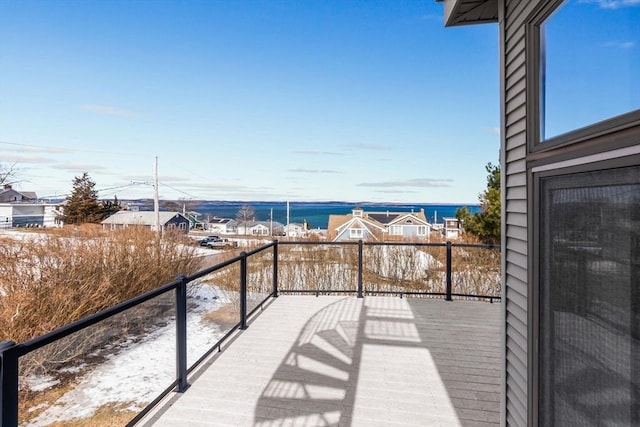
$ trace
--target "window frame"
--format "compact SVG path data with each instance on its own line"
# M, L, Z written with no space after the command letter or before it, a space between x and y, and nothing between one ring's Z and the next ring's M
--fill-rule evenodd
M398 224L394 225L391 225L390 228L390 233L388 234L395 236L402 236L403 234L403 226L401 225L396 225Z
M364 234L364 230L361 228L350 228L349 231L350 232L349 234L350 238L354 239L363 238Z
M563 4L565 0L552 0L541 7L535 12L525 28L526 46L526 63L535 65L527 69L526 84L526 110L527 144L529 153L543 153L558 148L588 142L597 138L640 125L640 109L634 110L596 122L586 126L568 131L562 134L543 140L541 133L542 110L544 106L544 89L541 84L542 56L544 45L542 26L549 17ZM615 148L638 144L631 141L617 141ZM611 146L600 147L600 152L611 150ZM599 152L595 147L593 152Z

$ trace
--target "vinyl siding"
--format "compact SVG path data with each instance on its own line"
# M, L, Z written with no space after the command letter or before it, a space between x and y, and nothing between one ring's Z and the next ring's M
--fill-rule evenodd
M503 106L504 133L505 227L505 323L505 396L504 419L506 425L525 426L529 417L528 398L528 274L528 236L527 165L526 161L527 149L527 76L526 51L527 45L525 24L541 0L505 0L503 39L505 43L503 50L504 83Z

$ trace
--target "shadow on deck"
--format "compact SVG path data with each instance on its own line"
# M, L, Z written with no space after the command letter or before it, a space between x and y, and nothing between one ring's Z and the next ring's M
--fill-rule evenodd
M315 426L462 425L486 425L499 423L500 395L500 304L460 301L446 302L442 300L382 297L324 297L290 296L279 298L209 366L183 395L175 397L148 421L147 425L165 426L190 425L280 426L285 425Z

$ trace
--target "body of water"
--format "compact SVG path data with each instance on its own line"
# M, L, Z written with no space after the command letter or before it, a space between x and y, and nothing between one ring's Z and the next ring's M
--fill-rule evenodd
M441 223L443 217L454 217L457 209L466 205L472 213L479 212L479 205L441 204L359 204L340 202L289 202L289 222L301 223L306 220L312 228L327 228L329 214L349 214L355 206L362 207L365 211L388 212L417 212L424 208L427 219L430 223L436 222ZM287 215L286 202L234 202L212 201L203 201L199 202L190 202L188 209L202 214L205 219L215 216L226 218L235 218L238 211L242 206L249 206L255 210L257 220L269 220L273 212L273 220L283 224L287 224Z

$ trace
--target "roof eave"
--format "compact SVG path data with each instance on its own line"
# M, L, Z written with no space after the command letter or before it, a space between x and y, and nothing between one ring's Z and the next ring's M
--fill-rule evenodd
M435 0L438 2L443 2L445 11L445 26L457 26L475 24L498 22L498 0Z

